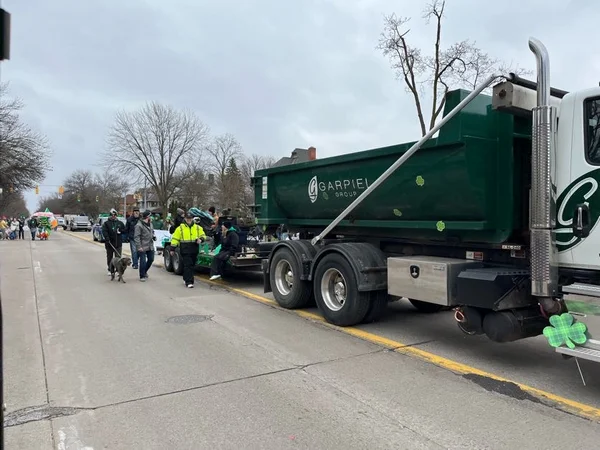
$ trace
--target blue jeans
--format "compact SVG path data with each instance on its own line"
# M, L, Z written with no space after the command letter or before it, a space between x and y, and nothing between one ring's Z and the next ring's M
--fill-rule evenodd
M138 254L137 249L132 238L130 238L130 248L132 256L132 266L137 269L139 259L140 259Z
M139 257L139 271L140 279L145 278L149 269L152 265L154 260L154 250L145 251L137 253Z

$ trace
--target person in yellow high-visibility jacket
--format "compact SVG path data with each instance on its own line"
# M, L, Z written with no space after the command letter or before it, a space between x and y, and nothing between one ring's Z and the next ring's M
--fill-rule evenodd
M183 265L183 278L185 285L189 288L194 288L194 269L199 250L199 246L206 238L203 228L197 224L193 222L193 216L189 211L185 216L184 222L179 225L174 231L171 238L171 246L170 251L173 256L176 248L179 247Z

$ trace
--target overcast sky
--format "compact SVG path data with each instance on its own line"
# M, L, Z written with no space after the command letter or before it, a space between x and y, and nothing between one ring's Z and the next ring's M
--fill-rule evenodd
M105 136L118 108L134 109L150 99L193 109L214 133L233 132L247 152L286 157L294 147L316 146L319 158L413 140L420 137L412 100L390 70L388 61L375 49L382 26L382 14L394 12L412 18L410 41L430 52L433 29L420 18L425 2L414 0L5 0L1 5L12 14L12 37L11 60L2 65L2 81L10 81L11 94L21 97L26 104L22 119L49 137L53 151L52 168L44 184L59 185L69 173L78 168L95 168L99 154L105 147ZM593 1L529 0L494 2L486 0L448 0L442 41L447 45L469 37L493 56L532 69L535 61L526 44L530 35L545 42L551 57L551 85L568 90L595 86L600 80L600 54L595 39L600 20L600 10ZM38 199L32 191L27 194L28 205L33 211ZM42 185L40 195L48 195L58 188Z

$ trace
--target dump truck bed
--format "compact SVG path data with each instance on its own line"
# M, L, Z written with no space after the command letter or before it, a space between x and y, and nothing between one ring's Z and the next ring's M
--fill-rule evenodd
M414 240L432 240L497 244L518 238L528 227L527 201L530 182L530 120L492 110L490 96L481 95L440 130L439 136L429 142L384 182L337 226L333 234L353 235ZM253 181L258 224L268 229L284 224L294 231L318 231L323 229L414 143L402 144L297 164L256 171ZM445 112L450 110L469 94L466 90L458 90L447 93Z

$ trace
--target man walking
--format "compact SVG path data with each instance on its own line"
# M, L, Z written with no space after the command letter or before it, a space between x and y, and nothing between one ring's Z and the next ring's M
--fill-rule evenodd
M24 233L25 219L22 215L18 220L18 239L23 240L24 240Z
M140 211L138 207L135 207L131 216L127 220L125 228L125 232L129 241L132 258L132 269L138 269L138 265L139 257L134 240L134 236L135 228L139 220L140 215Z
M122 257L122 237L125 230L125 226L117 217L117 212L114 208L110 210L110 216L104 223L102 227L102 232L105 240L105 244L107 263L107 267L108 275L111 276L110 264L113 257L115 256Z
M152 265L154 260L154 230L151 221L151 212L147 210L143 212L142 217L135 226L134 233L134 237L133 241L139 258L139 271L140 281L145 282L148 278L147 272Z
M32 240L35 241L35 239L37 231L39 224L36 217L32 216L29 220L28 222L28 226L31 233Z
M210 280L213 281L222 277L227 260L238 251L239 243L239 236L230 221L223 222L221 233L223 237L222 236L221 248L218 254L213 259L211 266Z
M171 247L170 252L173 257L176 247L179 247L183 265L183 278L185 285L189 288L194 288L194 270L199 250L200 243L204 241L206 237L205 233L202 227L193 222L193 216L189 211L185 216L184 222L177 227L172 234L171 241Z

